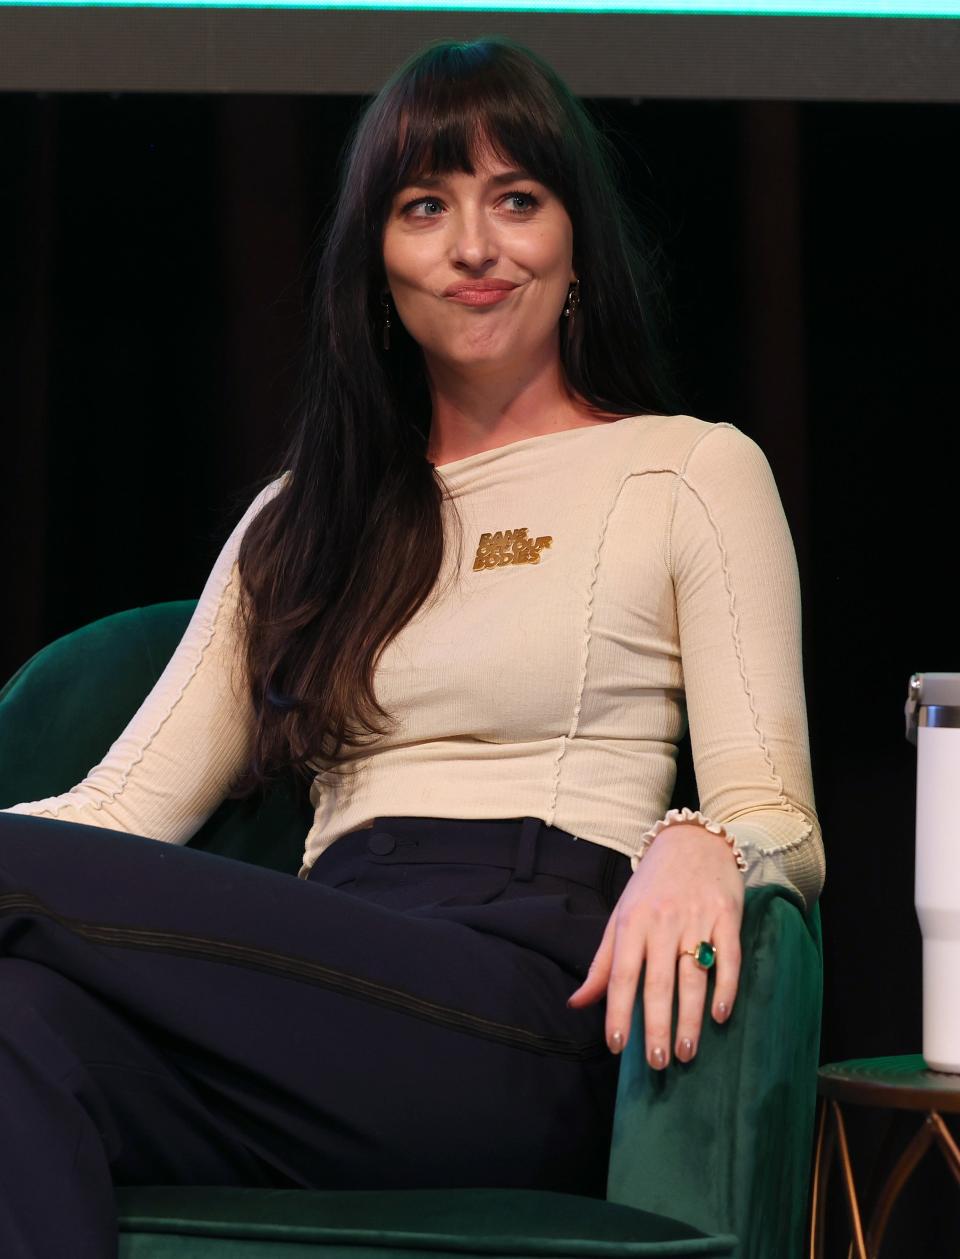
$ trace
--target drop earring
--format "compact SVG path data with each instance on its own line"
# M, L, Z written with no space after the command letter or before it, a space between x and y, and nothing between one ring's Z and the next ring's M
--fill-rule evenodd
M580 282L578 278L571 285L568 291L567 305L562 314L570 321L568 325L568 332L572 327L575 313L580 303Z
M383 348L388 351L390 347L390 321L389 317L390 307L389 298L381 296L381 303L384 308L385 314L385 321L383 327Z

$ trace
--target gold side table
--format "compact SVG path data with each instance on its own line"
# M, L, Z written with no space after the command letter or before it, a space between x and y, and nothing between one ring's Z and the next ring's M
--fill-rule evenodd
M939 1147L960 1186L960 1149L941 1115L960 1115L960 1075L928 1070L921 1055L906 1055L846 1061L821 1067L818 1072L818 1121L812 1181L810 1259L823 1259L827 1190L835 1146L839 1148L851 1238L848 1254L859 1259L877 1259L891 1212L904 1186L927 1150L934 1145ZM841 1104L916 1111L924 1115L919 1127L892 1168L872 1210L866 1233L861 1219Z

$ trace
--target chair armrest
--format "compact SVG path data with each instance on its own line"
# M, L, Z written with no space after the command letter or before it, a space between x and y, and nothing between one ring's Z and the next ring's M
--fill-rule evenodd
M642 1000L636 1002L631 1033L621 1064L608 1177L608 1200L681 1219L707 1232L732 1233L738 1237L737 1259L799 1259L804 1240L812 1147L822 1007L822 944L818 904L806 915L796 894L778 885L746 889L742 931L742 966L737 998L727 1024L717 1025L709 1014L714 983L709 978L702 1035L696 1057L686 1065L672 1058L664 1072L653 1071L645 1060Z

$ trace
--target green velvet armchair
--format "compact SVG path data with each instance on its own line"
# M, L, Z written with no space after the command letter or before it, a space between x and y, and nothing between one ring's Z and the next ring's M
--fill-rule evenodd
M631 1036L622 1059L605 1200L571 1194L493 1188L323 1191L157 1186L118 1189L122 1259L385 1259L469 1255L528 1256L734 1256L738 1259L800 1259L805 1230L822 1004L822 949L818 906L808 914L785 888L748 888L742 932L743 963L738 1000L726 1026L706 1018L697 1057L655 1073L643 1057L642 1001L636 1005ZM103 754L155 682L182 634L195 603L182 600L111 615L58 639L29 660L0 691L0 807L59 793L78 783ZM194 846L295 873L310 820L309 803L287 786L258 801L226 801L191 841Z

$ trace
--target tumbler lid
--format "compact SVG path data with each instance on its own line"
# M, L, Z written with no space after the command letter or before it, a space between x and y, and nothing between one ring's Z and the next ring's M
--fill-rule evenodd
M917 743L917 727L920 720L919 709L930 707L960 709L960 673L927 672L911 674L908 684L908 697L904 708L906 727L906 737L913 745ZM945 720L934 724L958 724L952 720Z

